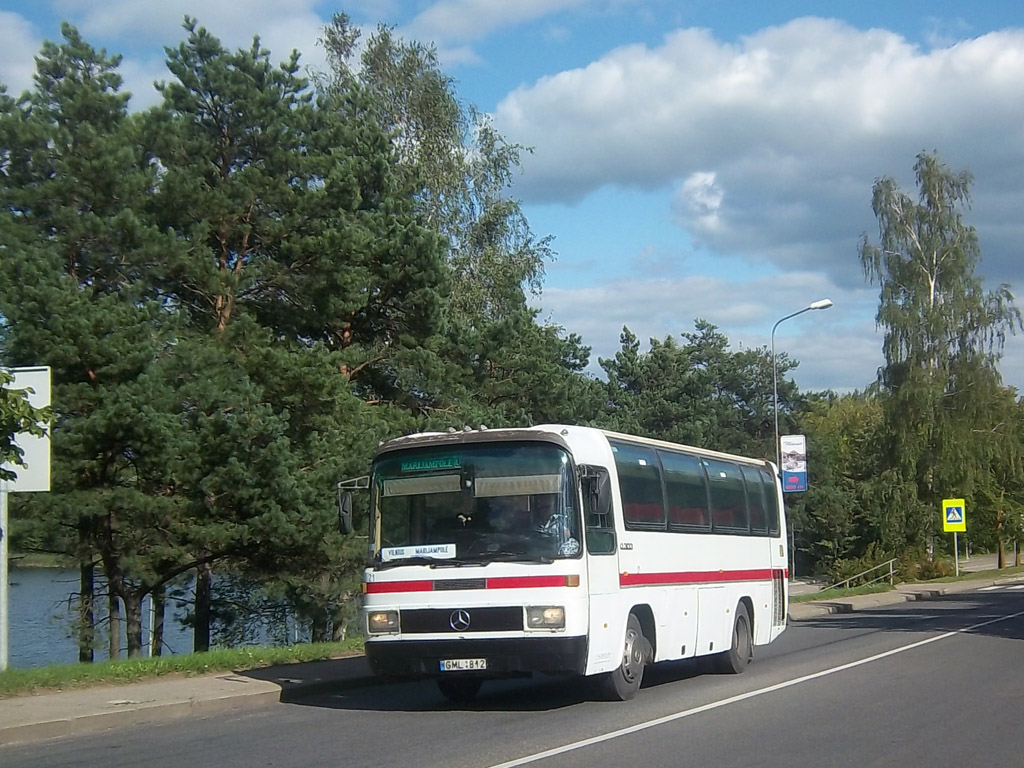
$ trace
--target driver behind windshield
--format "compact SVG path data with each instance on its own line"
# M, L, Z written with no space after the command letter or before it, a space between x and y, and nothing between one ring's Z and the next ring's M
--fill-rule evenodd
M529 510L526 497L499 497L491 500L489 507L488 521L492 530L502 533L514 533L525 534L531 530Z

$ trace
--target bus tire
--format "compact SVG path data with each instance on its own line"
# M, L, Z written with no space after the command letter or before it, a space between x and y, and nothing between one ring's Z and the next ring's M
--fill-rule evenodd
M482 679L477 677L443 677L436 680L440 692L451 702L462 704L470 702L475 698L482 685Z
M601 682L604 694L611 700L616 701L631 700L637 693L641 684L650 646L643 634L639 620L631 612L627 621L622 661L618 669L603 675Z
M718 654L713 657L715 670L723 674L741 674L753 660L753 645L751 625L749 615L745 604L741 603L737 605L732 636L732 645L729 651Z

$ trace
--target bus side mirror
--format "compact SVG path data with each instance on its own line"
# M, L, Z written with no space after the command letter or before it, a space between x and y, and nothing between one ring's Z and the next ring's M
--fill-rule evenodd
M369 488L369 476L362 476L341 481L337 484L338 500L338 529L343 534L349 534L353 531L352 520L352 490L365 490Z
M607 527L607 523L612 511L612 503L609 472L606 468L597 466L585 466L581 468L582 473L581 477L585 511L594 519L598 527Z
M344 491L339 493L339 508L338 525L339 531L343 534L349 534L353 531L352 522L352 495L350 491Z

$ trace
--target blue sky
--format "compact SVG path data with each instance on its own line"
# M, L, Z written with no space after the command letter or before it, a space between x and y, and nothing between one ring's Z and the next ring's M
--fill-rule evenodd
M861 235L877 241L877 225L870 208L872 183L889 175L915 195L912 168L917 152L934 149L950 167L974 173L974 201L966 220L977 228L984 256L978 270L989 285L1024 282L1020 266L1024 232L1024 9L1019 2L731 2L707 0L363 0L344 3L305 0L0 0L0 78L14 93L30 86L34 57L44 39L58 40L60 20L72 21L92 44L125 56L122 71L136 107L156 102L152 81L166 78L162 49L181 40L181 16L192 15L230 46L247 46L256 33L281 61L294 47L312 69L324 63L316 42L323 24L338 10L370 29L380 22L395 26L401 36L435 44L463 99L491 114L505 138L532 147L512 192L521 201L536 234L553 236L557 259L549 265L543 293L534 300L544 318L582 335L596 358L613 356L624 324L644 340L691 331L697 317L718 325L735 347L768 347L774 321L824 296L836 306L796 317L779 326L775 346L801 362L793 377L803 389L861 390L872 382L883 357L874 319L879 291L862 277L857 255ZM1008 384L1024 387L1024 337L1009 340L1001 369Z

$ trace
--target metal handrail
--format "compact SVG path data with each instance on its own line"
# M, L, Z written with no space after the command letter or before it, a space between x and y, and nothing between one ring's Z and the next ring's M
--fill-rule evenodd
M850 583L880 569L888 567L888 574L884 573L864 583L862 586L867 586L888 579L890 584L894 586L896 570L895 564L898 560L894 558L875 566L830 586L823 588L819 593L829 590L841 587L849 587Z

